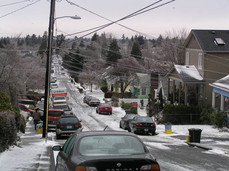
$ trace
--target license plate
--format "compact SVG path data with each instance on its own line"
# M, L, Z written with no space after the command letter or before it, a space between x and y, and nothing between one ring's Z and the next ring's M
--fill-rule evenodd
M72 129L72 126L66 126L67 129Z
M144 129L145 132L148 132L148 129Z

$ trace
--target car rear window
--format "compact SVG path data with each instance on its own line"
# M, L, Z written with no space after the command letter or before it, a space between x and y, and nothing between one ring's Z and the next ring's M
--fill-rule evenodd
M99 155L127 155L140 154L145 153L145 149L143 145L140 141L140 140L135 137L131 136L119 135L98 135L96 136L90 136L82 138L79 143L79 152L83 155L94 155L92 156Z
M109 104L101 104L100 106L108 107L112 106Z
M49 111L48 115L51 116L60 116L65 113L62 111Z
M58 121L62 124L69 124L78 123L79 122L78 118L72 117L68 117L70 118L62 118Z

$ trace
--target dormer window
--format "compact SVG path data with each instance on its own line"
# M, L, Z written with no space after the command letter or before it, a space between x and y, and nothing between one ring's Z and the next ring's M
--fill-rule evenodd
M215 38L214 41L216 45L225 45L225 43L223 39L221 38Z

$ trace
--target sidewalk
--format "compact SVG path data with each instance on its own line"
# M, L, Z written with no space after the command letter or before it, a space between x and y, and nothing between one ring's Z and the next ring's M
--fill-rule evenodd
M48 139L47 140L41 136L43 135L34 130L34 126L33 121L31 117L27 123L25 134L21 134L20 137L21 137L19 141L17 146L12 147L8 150L1 154L0 152L0 162L1 164L0 171L15 171L13 170L21 171L25 171L23 170L30 171L53 171L54 169L54 160L53 153L51 149L51 148L54 144L54 142L51 137L46 138Z

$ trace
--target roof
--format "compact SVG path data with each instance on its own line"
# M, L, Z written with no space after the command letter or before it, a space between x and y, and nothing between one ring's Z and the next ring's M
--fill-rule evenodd
M179 75L180 79L181 79L185 82L198 82L203 81L203 78L198 71L194 65L174 65L175 69Z
M229 30L192 30L187 39L185 43L185 47L187 45L190 40L192 36L194 36L199 44L201 49L206 52L220 52L229 53Z
M210 85L216 88L223 89L229 91L229 75L226 76L218 80L211 84Z
M151 82L150 83L151 79L150 74L138 73L136 73L137 76L139 81L138 84L138 86L143 87L149 87ZM137 86L136 84L135 86Z

